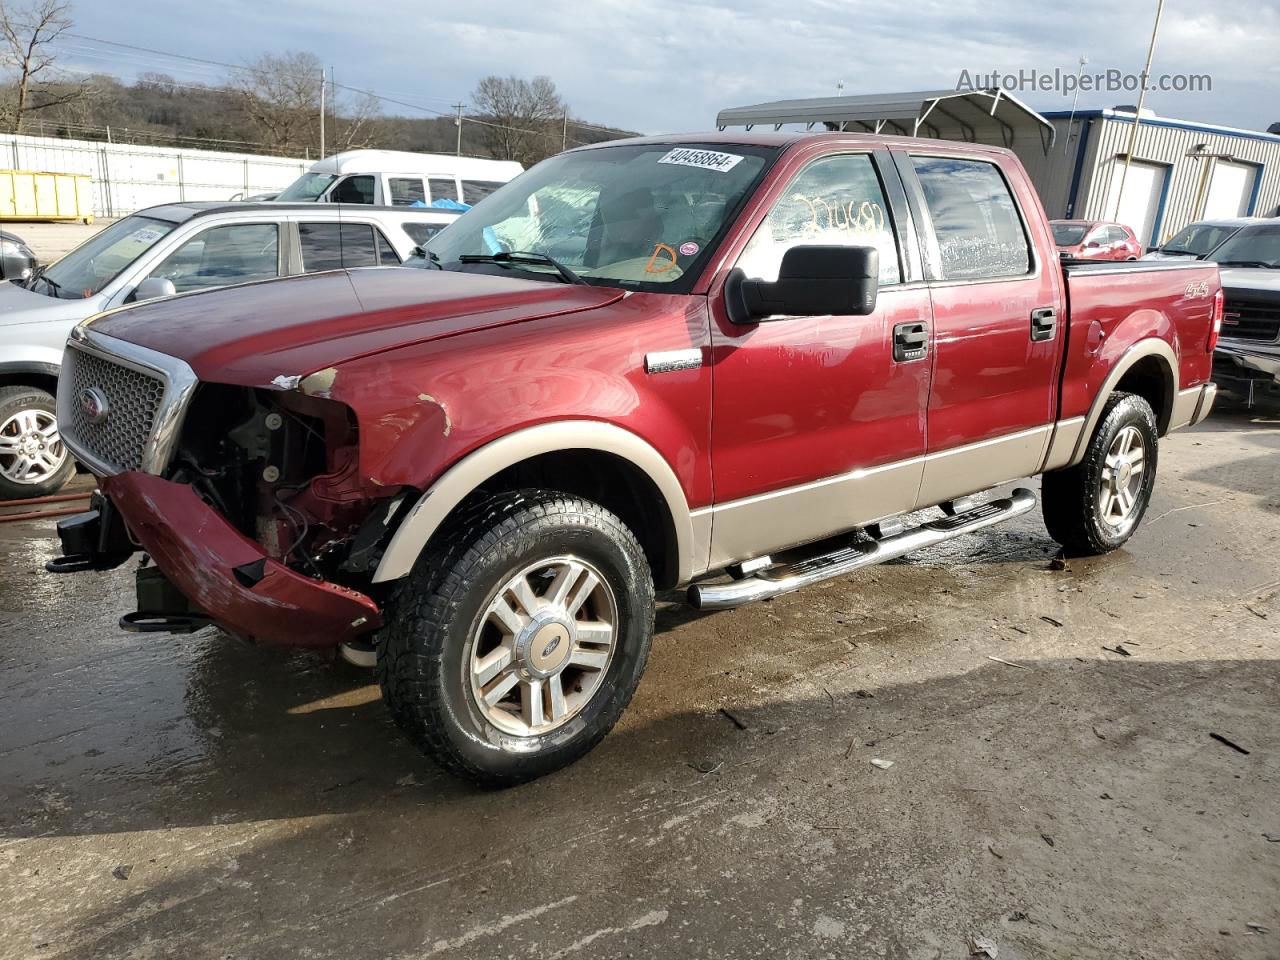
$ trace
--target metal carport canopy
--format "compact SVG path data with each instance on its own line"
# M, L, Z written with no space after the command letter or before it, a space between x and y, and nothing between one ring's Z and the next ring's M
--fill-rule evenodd
M862 130L878 134L890 132L910 136L926 135L942 139L963 139L976 143L987 128L997 130L1005 146L1012 146L1017 127L1031 125L1037 130L1046 153L1052 145L1056 132L1051 122L1008 92L993 88L965 91L947 90L875 95L828 97L777 101L722 110L717 116L716 127L771 125L778 130L785 124L805 124L808 129L820 123L830 130ZM960 135L944 136L944 131Z

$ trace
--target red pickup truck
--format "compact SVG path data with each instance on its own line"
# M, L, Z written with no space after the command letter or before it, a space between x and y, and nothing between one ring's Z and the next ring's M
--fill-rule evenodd
M99 478L101 493L88 513L63 521L55 573L109 568L144 550L129 629L176 631L212 623L267 643L344 649L374 659L386 701L399 726L450 769L491 786L525 781L577 759L605 735L635 691L649 652L656 590L686 586L693 605L710 610L770 597L1026 513L1035 495L975 496L1016 478L1040 474L1047 531L1070 551L1111 551L1130 538L1150 499L1161 435L1206 417L1216 392L1208 377L1223 304L1214 263L1061 264L1037 194L1011 152L986 146L852 134L745 134L626 140L562 153L506 185L427 244L421 268L367 268L256 283L136 305L89 320L67 342L57 410L66 444ZM904 527L903 516L937 506L943 513Z

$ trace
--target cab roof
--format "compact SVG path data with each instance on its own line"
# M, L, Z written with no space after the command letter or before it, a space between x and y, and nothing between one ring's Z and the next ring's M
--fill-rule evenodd
M915 137L880 135L855 131L837 132L727 130L721 131L662 135L621 139L576 147L573 152L632 145L671 144L743 145L773 147L786 149L824 143L874 147L902 147L911 149L1011 157L1014 153L1006 148L974 142Z

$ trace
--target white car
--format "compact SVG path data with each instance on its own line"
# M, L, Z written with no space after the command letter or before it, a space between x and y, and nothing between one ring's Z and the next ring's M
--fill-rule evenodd
M55 492L70 479L76 468L60 438L54 416L56 383L66 338L77 323L99 312L156 297L238 283L347 267L399 264L413 257L416 249L455 220L458 212L429 208L352 207L330 204L191 202L147 208L106 227L46 268L37 268L25 279L0 283L0 500L41 496Z
M517 162L395 151L361 149L343 152L319 161L275 197L275 202L330 202L401 207L429 207L440 204L472 206L523 172L523 167Z

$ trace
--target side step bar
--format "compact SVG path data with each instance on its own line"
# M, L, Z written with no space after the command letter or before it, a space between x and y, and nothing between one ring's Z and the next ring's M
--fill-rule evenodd
M887 561L958 536L978 531L1029 512L1037 505L1036 496L1029 490L1020 488L1013 491L1011 497L994 500L962 513L932 521L874 542L853 544L830 553L802 560L790 565L763 570L755 575L726 584L692 585L687 589L688 602L697 609L708 610L726 609L792 592L815 583Z

